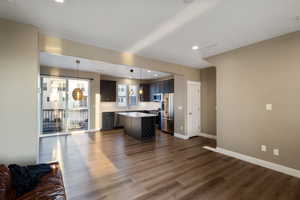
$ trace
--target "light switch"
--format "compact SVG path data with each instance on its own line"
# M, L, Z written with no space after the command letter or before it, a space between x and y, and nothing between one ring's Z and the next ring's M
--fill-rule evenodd
M261 145L261 151L266 152L267 150L267 149L266 145Z
M273 153L275 156L279 156L279 149L273 149Z
M178 106L178 110L182 110L184 108L182 106Z
M266 104L266 110L268 111L272 111L272 104Z

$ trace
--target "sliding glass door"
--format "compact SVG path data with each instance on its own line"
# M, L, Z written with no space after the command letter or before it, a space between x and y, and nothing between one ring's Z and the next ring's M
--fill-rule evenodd
M47 76L43 76L41 79L41 86L42 90L41 95L41 129L42 134L64 133L72 131L83 130L88 130L89 126L89 80L81 80ZM82 100L74 100L72 94L72 93L75 88L80 88L83 92L83 96Z
M67 124L68 130L72 131L81 130L88 130L89 114L88 104L89 96L89 81L85 80L80 80L68 79L68 102L67 106L68 110L67 114L68 114L67 120ZM78 101L79 100L74 100L72 93L75 88L81 88L82 92L83 92L83 96L82 100Z

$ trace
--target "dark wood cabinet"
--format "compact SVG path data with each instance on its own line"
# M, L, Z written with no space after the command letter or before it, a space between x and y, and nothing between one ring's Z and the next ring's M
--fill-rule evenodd
M140 101L145 102L154 101L153 96L153 95L163 93L174 93L174 79L169 79L171 80L158 81L150 84L148 83L139 84L143 91L143 94L139 96ZM116 102L117 85L116 81L106 80L102 80L100 81L100 85L101 101L104 102Z
M153 82L150 86L150 90L151 94L154 94L159 93L158 83L156 81L154 84Z
M150 97L151 101L155 100L153 99L152 98L154 94L163 93L174 93L174 79L169 79L171 80L166 80L152 83L150 86Z
M165 93L164 86L164 81L159 81L158 83L157 81L158 92L156 93Z
M113 112L103 112L102 115L102 130L110 130L114 129L115 125L115 113Z
M174 93L174 79L170 79L170 80L163 81L163 92L161 93Z
M116 81L105 80L101 80L100 82L100 86L101 100L103 102L115 102L116 100Z
M150 101L154 101L153 96L155 94L157 94L157 90L158 92L157 87L157 83L151 83L150 86Z
M174 87L174 79L169 80L170 82L169 81L170 87L169 90L170 88L170 93L174 93L175 92Z
M143 140L150 139L155 137L155 117L130 117L124 116L124 126L125 130L124 130L126 134L139 140Z
M150 84L146 84L146 83L144 84L140 84L140 88L143 90L143 94L141 95L140 96L140 101L147 102L151 101L150 100Z

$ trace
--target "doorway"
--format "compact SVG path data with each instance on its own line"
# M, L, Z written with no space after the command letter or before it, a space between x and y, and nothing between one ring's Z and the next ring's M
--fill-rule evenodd
M80 131L89 129L89 101L90 97L89 90L90 85L89 80L58 77L46 76L41 76L41 120L41 134L42 136L54 134L63 134L74 131ZM72 93L75 88L81 88L84 97L80 100L76 100L72 97Z
M198 136L201 132L201 125L200 116L201 106L200 108L201 91L200 82L188 81L187 84L187 129L188 137Z

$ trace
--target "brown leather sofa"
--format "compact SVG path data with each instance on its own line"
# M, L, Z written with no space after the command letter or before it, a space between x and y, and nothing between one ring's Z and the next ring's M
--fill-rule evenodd
M11 186L11 178L9 170L6 166L2 165L0 165L0 200L65 200L66 196L61 171L58 163L51 163L52 171L46 175L41 178L40 182L34 190L21 196L22 197L17 198L14 190Z

